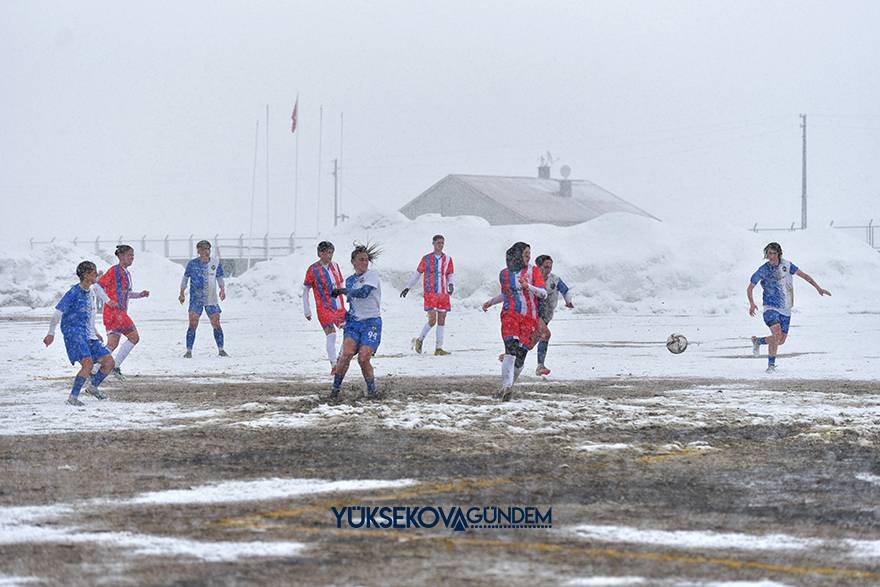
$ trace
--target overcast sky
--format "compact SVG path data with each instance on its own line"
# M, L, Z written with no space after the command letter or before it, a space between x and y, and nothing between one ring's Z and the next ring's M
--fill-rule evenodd
M259 119L254 233L266 232L266 104L269 108L269 231L283 235L293 231L295 162L298 143L297 232L312 235L316 224L319 106L324 106L321 228L332 223L332 159L340 156L340 113L345 113L341 177L344 212L395 210L449 173L534 176L539 156L547 151L572 170L572 177L589 179L662 218L686 216L708 223L718 218L742 225L787 225L800 219L801 163L800 112L808 115L808 163L811 224L880 222L880 81L877 37L880 3L873 1L768 1L390 2L373 0L366 2L129 2L4 0L0 5L0 49L4 90L0 94L0 189L3 238L249 233L256 123ZM298 139L290 133L290 115L297 94L300 98Z

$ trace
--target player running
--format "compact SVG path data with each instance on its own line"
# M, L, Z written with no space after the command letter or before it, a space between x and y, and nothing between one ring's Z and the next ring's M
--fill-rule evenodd
M433 327L437 324L435 350L434 355L443 356L451 354L443 348L446 315L451 309L450 297L454 289L454 268L452 258L442 252L446 241L442 235L438 234L433 236L433 252L422 257L417 269L401 292L399 297L404 298L412 287L417 283L419 276L423 275L424 310L427 314L427 321L418 337L412 340L414 350L418 353L422 352L423 342Z
M502 362L502 386L500 394L501 401L507 401L511 398L513 385L521 373L527 353L534 345L539 334L538 313L538 299L546 297L547 293L542 273L538 268L530 264L530 246L523 242L518 242L506 251L506 267L500 273L501 294L485 302L482 307L485 312L492 305L503 302L501 314L501 333L505 348L505 352Z
M221 309L218 302L226 299L225 291L224 272L218 256L211 256L211 245L209 241L203 240L197 243L197 250L198 256L187 263L180 287L179 301L182 305L185 301L185 290L188 279L190 284L189 325L186 335L186 351L183 358L192 358L192 350L199 321L203 311L207 314L213 328L214 337L220 357L227 357L228 353L224 349L224 336L220 323Z
M344 294L348 296L349 309L345 316L344 337L342 348L336 366L330 400L338 400L342 383L352 358L356 355L367 387L366 398L376 398L378 395L373 367L369 362L381 343L382 321L380 316L381 288L379 273L368 268L382 252L376 245L356 245L350 256L355 272L345 280L345 289L336 288L331 291L331 296L336 297Z
M780 244L772 242L764 247L764 257L768 260L751 277L747 292L750 316L754 316L757 308L753 298L753 290L759 282L763 290L763 317L765 324L771 329L771 335L766 337L751 336L754 356L759 355L761 345L768 344L768 362L767 373L775 373L777 349L786 341L790 325L791 311L794 301L792 275L798 275L813 286L821 296L832 294L828 291L820 287L815 280L790 261L783 258Z
M133 299L149 297L150 293L148 290L137 292L132 291L132 280L128 268L133 264L134 256L134 250L131 246L121 244L116 247L115 254L120 262L104 272L97 282L106 293L108 297L114 301L114 305L105 304L103 308L103 320L107 335L107 348L112 352L116 349L123 335L127 338L119 348L114 359L115 365L111 373L119 380L126 379L120 370L123 362L139 341L139 333L127 310L129 299Z
M80 407L84 405L79 398L79 394L87 380L91 375L91 385L85 391L100 400L106 399L106 395L98 387L114 367L114 361L110 352L102 343L102 339L95 329L95 298L97 294L97 288L93 288L97 279L97 272L95 264L89 261L83 261L76 267L76 275L81 281L72 287L60 300L51 319L48 332L43 341L47 348L54 341L55 329L59 321L68 357L72 365L79 361L81 367L75 378L70 394L66 402L68 405ZM102 366L96 374L90 374L95 360ZM108 298L104 300L106 304L116 304Z
M538 300L538 312L540 333L537 348L537 362L536 375L540 376L549 375L551 371L544 366L551 333L548 326L552 319L561 293L567 308L573 308L570 289L560 277L552 273L553 261L549 255L541 255L536 258L536 264L543 276L547 293L546 298Z
M312 319L309 297L309 289L311 289L315 299L318 321L326 336L326 348L327 356L331 366L331 374L335 373L337 359L336 342L336 328L343 328L345 323L345 301L343 296L331 296L331 290L344 288L344 282L341 270L338 264L332 261L335 250L334 245L327 241L323 241L318 244L317 249L319 259L308 268L305 275L302 294L304 315L308 321Z

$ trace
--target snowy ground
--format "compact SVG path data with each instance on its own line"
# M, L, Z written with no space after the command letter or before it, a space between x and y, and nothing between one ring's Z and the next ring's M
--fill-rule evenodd
M748 276L760 262L741 248L760 245L754 234L719 235L714 250L692 234L670 246L673 229L639 225L640 242L613 220L567 229L547 229L548 241L579 237L598 244L584 262L556 252L558 270L576 286L575 310L558 309L548 359L551 377L535 378L533 354L512 401L502 405L493 397L500 380L498 309L483 314L478 303L493 293L498 251L460 263L460 297L446 325L446 357L434 357L433 332L418 356L409 347L423 320L417 293L402 301L398 291L410 271L392 261L417 249L429 225L378 221L387 249L383 262L383 343L374 361L384 398L375 403L360 399L363 381L353 365L338 405L322 401L330 380L320 328L302 317L297 285L310 252L266 263L231 284L222 319L230 358L217 357L207 320L201 323L193 360L182 359L186 312L175 301L180 268L155 255L138 253L133 271L136 289L151 289L152 297L131 302L142 340L123 367L129 381L104 384L111 398L77 410L63 405L73 374L61 343L42 347L52 302L73 282L64 275L84 253L65 247L0 256L0 352L4 365L0 378L0 585L56 583L291 582L290 576L315 584L372 584L761 585L856 585L880 583L880 350L880 310L876 309L880 256L857 248L835 233L793 236L794 258L835 295L821 299L803 282L796 284L798 305L776 375L765 375L766 358L753 358L748 336L767 332L760 320L747 315L744 291ZM330 506L386 503L553 506L552 530L401 531L336 529ZM449 242L476 247L492 230L475 221L441 226ZM673 332L686 334L691 345L681 356L668 353L664 340Z

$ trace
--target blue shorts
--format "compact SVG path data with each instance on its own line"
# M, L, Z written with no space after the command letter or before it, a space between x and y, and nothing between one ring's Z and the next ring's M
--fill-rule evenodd
M344 338L348 339L352 339L357 343L358 347L365 346L372 347L374 354L379 346L381 341L382 321L379 317L362 320L350 320L346 322L344 329Z
M775 324L780 324L781 332L787 334L789 330L791 317L786 315L781 314L777 311L773 310L768 310L763 313L763 318L767 326L771 326Z
M102 341L95 339L88 339L86 335L65 335L63 338L69 360L73 364L85 358L90 358L95 361L111 352L103 345Z
M195 302L191 300L189 306L189 312L195 313L201 316L203 310L209 316L221 313L220 306L216 304L212 305L205 305Z

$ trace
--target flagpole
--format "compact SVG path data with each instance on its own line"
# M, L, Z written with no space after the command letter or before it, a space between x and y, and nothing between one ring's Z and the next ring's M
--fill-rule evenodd
M295 236L297 232L297 213L298 191L298 153L299 133L295 133L295 127L292 131L296 134L295 139L295 166L294 189L293 214L293 232ZM297 114L298 119L298 96L297 94L294 110ZM296 122L298 125L298 120Z
M257 119L256 124L254 157L252 183L252 193L250 213L250 225L248 245L247 269L251 268L251 247L253 236L254 217L255 197L256 173L257 167L258 145L259 123Z
M320 224L321 182L322 154L322 137L323 115L323 105L321 105L319 111L319 142L318 165L317 188L316 217L316 235L320 233Z
M343 159L344 117L344 113L340 113L340 138L339 161L339 167L342 168L343 166ZM342 175L337 171L339 174L338 179L339 205L340 211L342 207Z
M266 129L265 133L266 147L266 230L267 236L270 231L270 197L269 174L269 106L267 103L266 108ZM268 261L268 249L266 253Z

